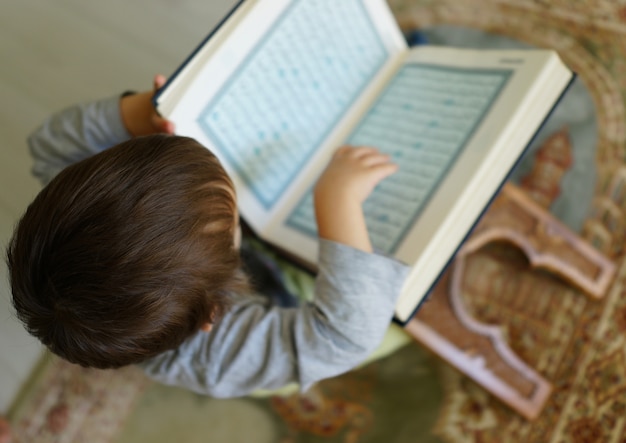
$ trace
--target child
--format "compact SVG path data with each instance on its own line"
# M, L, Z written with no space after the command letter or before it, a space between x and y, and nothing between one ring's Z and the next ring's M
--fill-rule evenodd
M279 307L252 289L243 274L237 247L238 216L233 185L214 155L192 139L155 133L174 133L173 124L159 117L151 106L152 91L72 107L49 118L29 139L35 174L46 184L18 224L7 251L14 307L27 329L57 355L85 367L114 368L137 363L154 379L217 397L241 396L258 389L274 389L296 381L304 391L319 380L346 372L361 363L381 341L389 324L407 269L403 264L373 253L360 205L378 182L398 169L373 147L340 147L315 186L314 201L320 239L319 268L313 301L294 308ZM155 89L163 85L163 77L155 78Z

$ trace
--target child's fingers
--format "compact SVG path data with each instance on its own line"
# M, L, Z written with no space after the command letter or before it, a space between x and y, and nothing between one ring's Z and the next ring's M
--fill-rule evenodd
M336 161L351 163L360 168L371 168L380 165L391 164L391 156L381 152L376 148L368 146L360 146L354 147L346 145L341 147L335 152L334 157Z
M175 127L174 123L168 120L163 119L162 122L162 131L167 134L174 134L175 132Z
M366 146L359 146L343 145L336 150L334 155L337 157L347 157L357 159L370 154L377 153L378 151L377 149L372 147Z
M358 146L352 148L352 155L356 158L361 159L374 155L380 154L379 150L376 148L369 146Z
M174 123L155 114L154 114L151 119L153 127L159 132L170 134L174 134L175 127Z
M338 158L350 155L353 151L354 149L353 147L348 145L344 145L336 149L333 155L334 158Z
M396 163L385 162L387 163L381 163L370 167L371 172L378 177L380 177L379 180L381 180L389 176L398 171L399 167Z
M359 150L355 153L355 157L359 162L362 166L369 167L391 162L391 156L388 154L380 152L377 148L365 146L356 148L354 148Z
M155 91L159 89L166 83L166 77L160 74L156 74L153 81L153 88Z
M398 171L398 165L391 163L384 163L368 168L366 172L369 181L372 186L375 186L384 179Z
M151 117L151 123L154 128L159 132L169 134L173 134L175 130L175 127L173 123L157 114L156 110ZM160 74L156 74L153 80L153 87L155 94L166 82L166 77Z
M377 165L366 170L366 181L363 183L367 183L366 187L366 191L367 195L363 196L363 199L368 198L367 197L379 183L389 176L396 172L398 169L397 165L390 163L383 164Z
M366 167L376 166L377 165L391 162L391 155L381 153L377 151L363 156L359 160L362 165Z

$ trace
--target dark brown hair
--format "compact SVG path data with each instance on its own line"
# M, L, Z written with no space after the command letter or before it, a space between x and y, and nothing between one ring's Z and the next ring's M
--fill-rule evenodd
M136 363L178 346L207 323L220 317L228 305L228 294L246 287L233 239L237 216L235 195L232 183L217 159L209 150L190 138L159 135L133 139L66 168L39 193L18 224L6 252L15 310L26 328L54 353L70 361L87 367L112 368Z

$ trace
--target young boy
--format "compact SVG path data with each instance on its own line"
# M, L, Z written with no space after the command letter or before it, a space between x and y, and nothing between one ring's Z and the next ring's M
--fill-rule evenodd
M87 367L112 368L138 363L152 379L218 397L240 396L259 389L274 389L296 381L304 391L319 380L346 372L361 363L383 339L408 268L401 263L373 253L360 205L378 182L398 169L386 156L368 147L340 147L315 186L315 208L320 238L319 267L313 301L294 308L281 308L251 288L242 272L238 248L238 216L233 185L214 155L192 139L171 135L174 131L173 124L159 117L151 106L151 91L72 107L52 116L29 139L35 174L46 185L19 221L7 253L15 310L27 329L54 353L70 361ZM165 79L156 77L155 88L160 87Z

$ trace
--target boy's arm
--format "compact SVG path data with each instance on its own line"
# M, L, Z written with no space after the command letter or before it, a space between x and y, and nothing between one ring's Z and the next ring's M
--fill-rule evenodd
M363 363L380 344L390 324L395 304L408 271L408 267L390 258L366 252L323 239L320 243L319 273L316 280L315 300L298 308L281 308L273 306L266 296L239 296L235 304L222 319L216 322L209 333L199 332L178 348L154 357L141 365L148 376L165 384L178 386L215 397L231 397L242 396L261 389L276 389L295 382L304 391L320 380L336 376L352 369Z
M159 132L173 132L173 125L157 116L150 101L154 91L117 96L89 103L74 106L61 111L48 118L28 139L29 148L34 160L33 174L45 185L64 168L108 148L124 141L133 136ZM163 76L156 76L154 85L155 89L164 83Z

